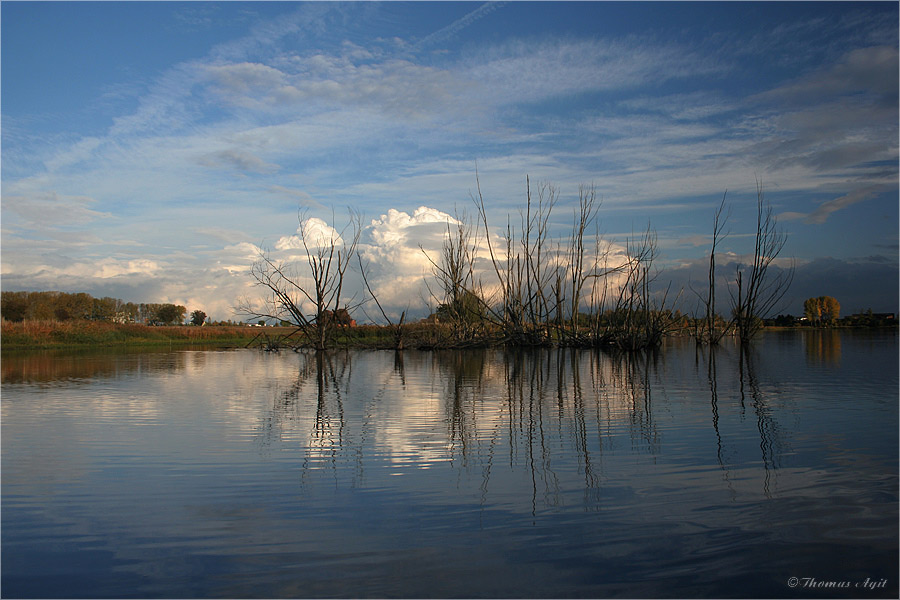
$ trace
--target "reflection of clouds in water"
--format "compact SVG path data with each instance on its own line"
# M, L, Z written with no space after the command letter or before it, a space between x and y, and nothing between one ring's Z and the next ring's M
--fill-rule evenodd
M478 485L497 494L504 484L531 486L534 496L555 503L559 478L577 473L585 490L597 490L616 473L609 468L611 457L627 456L640 464L687 447L722 472L732 490L774 488L784 453L793 451L790 430L782 424L789 408L773 386L755 373L755 360L720 348L716 387L710 388L705 354L694 364L694 353L675 351L630 356L575 349L516 351L498 349L437 352L355 352L267 354L255 351L159 353L75 360L70 377L81 377L85 393L70 407L81 415L66 432L68 437L99 440L138 452L163 433L173 438L172 450L191 444L178 436L201 424L237 443L248 442L269 457L285 452L303 452L303 468L308 474L323 469L334 474L350 467L357 481L375 482L385 476L382 466L402 475L424 470L480 477ZM59 416L59 403L34 406L35 414ZM671 465L658 468L658 476L685 477L683 470Z
M896 408L883 389L879 400L846 402L846 377L807 363L803 338L797 335L791 344L766 338L749 354L726 342L713 352L673 339L659 354L613 355L587 350L470 350L454 352L335 352L329 353L183 352L119 359L120 369L96 360L97 372L79 383L3 384L4 509L26 514L39 505L41 536L52 527L70 543L74 532L94 549L98 535L110 540L111 554L148 576L145 549L165 547L235 558L235 572L251 563L265 565L253 583L270 579L281 552L285 578L295 582L297 562L315 555L344 568L376 556L393 566L399 539L412 538L416 558L436 547L435 570L446 569L448 549L482 565L482 554L503 557L499 568L520 574L521 558L550 553L561 577L570 577L569 556L584 557L585 573L603 564L638 564L640 573L681 573L688 555L700 567L704 587L725 571L757 576L756 555L773 564L836 541L874 553L894 552L896 520L896 476L887 469L896 457ZM866 377L884 382L877 354L854 352L860 343L844 335L844 367L861 355ZM198 572L180 559L165 575L190 576ZM775 558L767 552L773 539L789 541ZM497 575L495 564L487 564L486 582Z
M20 378L67 377L87 386L107 380L115 383L107 393L102 384L82 400L78 408L90 410L93 432L108 424L127 424L129 429L116 443L127 443L138 427L172 421L207 421L271 448L284 445L304 449L311 464L374 460L397 465L400 470L449 466L491 468L495 447L508 445L507 460L516 467L551 465L557 447L575 447L575 457L588 482L598 482L604 453L629 452L656 456L678 435L656 416L670 417L672 376L683 367L671 355L612 356L596 351L560 350L508 351L493 349L444 352L331 353L318 359L315 354L240 352L187 352L69 358L56 362L32 357L19 365ZM732 374L731 359L722 364L714 414L709 415L720 464L735 463L755 445L757 461L762 448L764 464L776 469L778 457L786 447L776 411L769 403L773 391L759 384L748 361ZM754 441L742 423L748 412L759 417ZM47 415L59 408L51 404L34 409ZM269 407L262 415L255 409L258 405ZM5 370L14 368L4 360Z
M397 475L416 469L443 467L484 472L483 486L488 486L497 448L506 446L503 460L515 469L514 480L524 475L540 480L541 496L555 497L558 484L553 455L574 443L576 461L588 487L595 488L601 479L599 468L604 447L628 446L650 454L658 451L649 403L649 386L638 364L621 357L614 359L595 352L559 351L506 352L501 350L473 350L431 353L409 352L396 359L389 353L338 353L320 357L311 353L302 358L304 364L292 384L275 392L272 412L261 427L270 444L290 440L303 444L308 468L329 468L359 460L395 465Z

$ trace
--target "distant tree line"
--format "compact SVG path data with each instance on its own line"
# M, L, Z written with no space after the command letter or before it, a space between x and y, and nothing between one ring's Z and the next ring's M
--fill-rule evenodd
M187 310L184 306L167 303L133 303L110 297L96 298L86 293L68 293L55 291L39 292L29 292L25 291L11 292L5 291L0 294L0 318L9 321L38 320L60 321L79 320L88 320L124 323L142 323L152 325L170 325L183 323ZM202 324L207 316L201 311L194 311L192 317L194 321L202 318L198 324Z
M838 300L829 296L820 296L807 299L804 303L804 312L802 317L798 317L788 314L780 314L776 317L765 319L765 325L783 327L874 327L897 326L897 321L894 313L875 313L870 309L864 310L860 309L857 313L841 317L841 306Z
M858 313L850 315L844 318L844 321L853 326L870 327L879 327L888 326L897 327L897 322L894 313L876 313L871 308L864 310L860 310Z

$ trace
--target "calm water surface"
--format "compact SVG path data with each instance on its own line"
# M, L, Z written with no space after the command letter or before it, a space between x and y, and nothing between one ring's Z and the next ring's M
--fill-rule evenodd
M765 334L747 355L727 344L713 353L673 340L657 354L625 358L592 351L341 352L323 356L243 350L118 354L37 354L2 357L2 593L3 597L898 597L898 353L895 333L786 332Z

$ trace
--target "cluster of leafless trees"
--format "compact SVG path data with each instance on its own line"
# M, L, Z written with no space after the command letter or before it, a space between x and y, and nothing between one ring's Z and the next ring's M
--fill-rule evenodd
M717 345L726 334L733 334L743 343L748 343L763 327L763 318L777 309L792 283L794 268L778 269L773 268L787 241L787 234L777 226L777 220L771 206L765 199L762 181L757 178L756 219L753 253L747 261L737 263L732 279L728 280L728 286L731 315L727 320L718 315L716 301L716 254L718 245L727 234L723 232L729 216L725 195L714 215L711 246L709 254L709 273L708 286L705 294L697 292L702 306L702 318L696 319L693 333L698 342L711 345Z
M526 177L526 201L516 223L509 216L503 234L494 233L476 173L476 191L471 197L477 216L473 221L461 214L448 225L440 255L433 255L422 249L431 264L433 279L426 284L436 309L430 318L439 334L429 345L604 346L633 350L659 346L666 335L686 325L675 317L674 307L682 295L658 283L659 270L655 263L659 255L656 235L650 226L618 249L600 236L598 218L600 204L594 186L581 186L567 235L554 237L550 230L560 191L548 183L534 187ZM299 263L279 263L263 251L250 274L268 295L262 305L245 302L238 309L249 317L291 322L295 328L292 338L296 344L324 350L332 344L341 325L332 315L345 314L372 300L388 324L395 349L407 346L406 312L395 322L384 309L369 283L367 268L357 251L361 230L361 217L351 211L348 226L331 240L312 240L302 212L298 232L303 257ZM731 314L726 320L717 311L716 255L728 218L724 197L715 213L709 259L708 287L698 295L698 309L692 321L692 332L698 343L713 345L729 334L747 343L762 327L762 319L776 307L789 287L793 270L771 269L786 241L758 180L755 244L751 259L738 265L728 283ZM369 297L347 300L344 295L349 266L355 261Z
M443 311L452 325L455 339L521 346L613 346L629 350L657 345L673 325L666 293L656 294L650 289L658 273L653 264L657 254L656 236L650 229L627 244L624 253L613 253L613 245L602 240L597 221L600 204L594 186L582 186L571 219L571 229L564 237L552 237L550 227L559 196L558 188L543 183L534 188L526 177L526 202L517 224L508 219L504 235L493 236L480 184L473 199L479 218L474 228L462 220L449 232L439 261L432 261L433 274L443 295ZM476 270L475 264L481 257L490 265L485 274Z

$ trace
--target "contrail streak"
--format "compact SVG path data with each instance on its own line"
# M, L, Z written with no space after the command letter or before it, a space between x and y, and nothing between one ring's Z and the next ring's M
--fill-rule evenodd
M418 51L432 45L450 38L455 35L460 31L506 4L505 0L498 2L488 2L449 25L427 36L421 40L414 46L414 50Z

